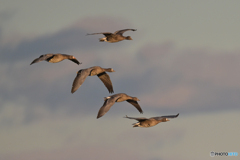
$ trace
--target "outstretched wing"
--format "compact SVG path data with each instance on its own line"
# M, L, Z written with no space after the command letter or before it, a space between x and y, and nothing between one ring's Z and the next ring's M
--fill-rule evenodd
M122 29L124 30L119 30L113 33L115 34L122 35L124 32L129 31L136 31L136 29Z
M106 98L104 103L102 107L100 109L98 113L97 119L98 118L100 118L101 117L109 111L111 107L116 101L120 96L111 96L111 97L107 99L108 98Z
M164 118L174 118L178 117L179 113L176 115L170 115L158 117L150 117L155 119L157 120L160 120Z
M37 58L31 62L33 63L29 64L32 65L34 63L35 63L49 59L50 59L55 56L53 55L55 54L44 54L46 55L42 55L38 58Z
M140 106L137 101L136 101L129 99L130 100L125 100L134 106L140 113L144 113L143 112Z
M85 35L90 35L103 34L103 35L108 36L112 35L112 33L108 32L102 32L100 33L95 33L87 34Z
M73 93L82 85L86 78L89 74L91 70L89 69L81 69L83 70L79 70L76 77L75 78L72 85L71 93Z
M113 93L114 92L113 89L112 83L109 76L106 72L103 72L97 75L102 82L103 82L107 89L108 89L109 93Z
M70 58L70 55L66 54L59 54L66 57L67 57L68 60L70 60L75 63L79 65L79 64L83 64L80 62L73 56L73 58Z
M143 121L148 119L144 117L137 117L139 118L132 117L128 117L127 115L123 118L134 119L138 121Z
M75 63L79 65L79 64L83 64L76 59L68 59Z

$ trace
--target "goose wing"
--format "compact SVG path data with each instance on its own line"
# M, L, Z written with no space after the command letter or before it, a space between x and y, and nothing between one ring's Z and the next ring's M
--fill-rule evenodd
M109 93L113 93L114 92L113 89L112 83L109 76L106 72L103 72L97 75L99 78L103 83L106 87L108 89Z
M129 31L136 31L136 29L122 29L124 30L119 30L113 33L115 34L122 35L124 32Z
M112 33L108 32L99 32L101 33L97 33L85 34L87 35L91 35L102 34L106 36L114 35Z
M35 61L34 59L30 65L35 64L33 63L38 63L38 62L50 59L54 57L54 54L44 54L46 55L42 55L38 58L35 59Z
M114 95L110 97L108 97L106 98L104 103L102 107L100 108L98 113L97 118L100 118L101 117L109 111L112 106L116 101L119 97L120 99L120 96L118 95L114 96Z
M127 115L123 118L134 119L138 121L143 121L148 119L144 117L136 117L138 118L134 117L128 117Z
M73 93L82 85L86 78L89 74L91 70L92 69L81 69L83 70L79 70L76 77L75 78L72 85L71 93Z
M69 58L69 55L67 54L59 54L59 55L67 57L68 60L70 60L75 63L79 65L79 64L83 64L80 62L73 56L73 58Z
M125 100L134 106L140 113L144 113L143 112L140 106L137 101L131 100L132 99L127 99L129 100Z
M158 117L150 117L156 120L160 120L164 118L174 118L178 117L179 113L176 115L170 115Z
M72 58L74 59L68 59L75 63L79 65L79 64L83 64L80 62L75 58L76 59Z

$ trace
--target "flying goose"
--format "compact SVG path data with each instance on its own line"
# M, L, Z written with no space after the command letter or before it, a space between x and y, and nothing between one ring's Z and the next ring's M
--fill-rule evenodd
M98 113L97 118L100 118L101 117L110 110L111 106L116 102L119 102L126 101L133 105L140 113L144 113L143 112L140 106L137 101L141 101L136 97L132 97L127 95L128 94L122 93L118 93L120 94L111 95L113 96L105 97L104 100L105 100L103 105L100 109Z
M63 61L64 59L68 59L79 65L80 64L81 64L74 56L65 54L59 54L61 53L55 54L50 53L48 54L41 55L38 59L37 57L35 60L34 59L30 65L32 65L32 64L40 62L45 60L46 61L51 63L55 63Z
M77 73L77 75L74 80L72 86L71 93L73 93L82 85L85 80L87 76L93 76L97 75L102 82L103 82L107 89L108 89L109 93L114 93L112 83L109 76L106 72L116 72L111 68L102 68L99 66L94 66L89 68L79 70Z
M113 43L118 42L124 40L131 40L133 39L129 36L124 37L123 34L124 32L129 31L136 31L136 29L122 29L124 30L119 30L113 33L107 32L96 33L86 34L89 35L102 34L106 37L102 38L100 38L99 41L102 42L107 41L105 42Z
M123 118L125 118L134 119L138 121L138 122L133 124L133 127L142 127L146 128L154 126L161 122L165 122L169 121L169 118L174 118L178 117L179 113L176 115L172 115L157 117L146 118L144 117L135 118L133 117L129 117L126 115L127 116Z

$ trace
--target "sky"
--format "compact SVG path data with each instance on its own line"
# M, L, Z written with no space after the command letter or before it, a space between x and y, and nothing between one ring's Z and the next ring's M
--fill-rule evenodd
M0 160L69 160L86 159L111 160L136 159L140 160L211 159L210 152L240 152L239 145L240 130L238 126L240 121L240 76L239 72L240 64L240 34L239 30L240 26L240 1L234 0L211 0L193 1L187 0L117 1L104 0L100 1L92 0L85 1L77 0L60 1L54 0L30 1L0 0L0 71L1 75L0 86ZM96 119L98 111L104 102L104 97L111 95L97 76L87 77L84 83L75 93L71 94L72 84L78 70L98 65L104 68L113 68L116 72L109 73L113 85L114 93L125 93L138 99L144 114L141 114L127 102L115 103L112 107L103 117ZM122 118L126 115L133 117L151 117L167 115L175 115L179 113L179 117L149 128L132 128L133 120ZM133 40L126 40L116 43L98 42L103 35L86 36L87 33L104 32L112 32L126 28L138 29L134 32L130 31L125 32L124 36L131 36ZM45 61L30 65L33 60L43 54L58 53L74 55L82 64L78 66L68 60L53 64ZM227 157L233 159L240 159L238 157ZM216 159L227 159L220 156Z

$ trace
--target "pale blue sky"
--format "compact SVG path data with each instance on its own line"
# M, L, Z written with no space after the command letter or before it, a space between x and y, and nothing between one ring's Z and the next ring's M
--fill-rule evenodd
M1 75L0 88L0 159L9 160L23 160L41 159L47 160L104 159L119 159L160 160L210 159L210 151L227 151L240 153L238 135L240 135L239 123L240 103L240 49L239 45L240 37L240 9L240 1L209 0L195 1L186 0L144 1L91 1L68 0L70 1L45 0L32 2L28 0L16 1L8 1L2 0L0 7L0 71ZM74 94L70 93L72 84L78 69L99 65L106 68L112 67L116 72L109 73L115 93L123 92L139 98L144 114L139 114L137 110L126 102L117 103L101 119L96 119L99 108L103 105L103 97L109 96L107 90L97 77L88 77L84 83ZM145 129L131 127L135 120L123 119L125 115L136 117L149 117L176 114L180 113L179 117L166 123L161 123L154 127ZM88 33L97 32L112 32L126 28L135 28L136 32L129 31L123 34L132 36L133 41L124 41L112 44L98 41L104 35L84 36ZM66 60L56 64L42 62L29 66L33 59L50 52L72 54L83 64L79 66ZM230 159L240 159L238 155Z

